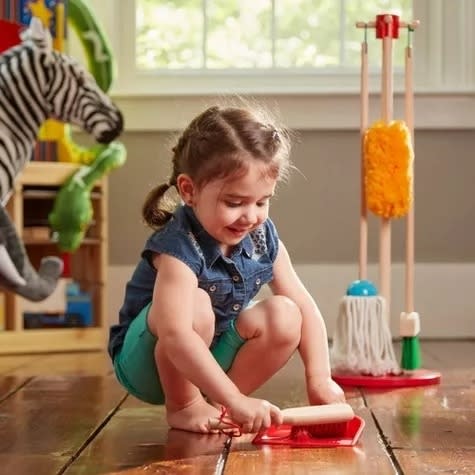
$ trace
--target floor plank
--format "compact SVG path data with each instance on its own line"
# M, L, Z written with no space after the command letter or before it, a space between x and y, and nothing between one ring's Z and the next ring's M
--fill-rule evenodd
M459 449L455 448L450 450L431 449L424 451L400 450L395 451L396 455L405 474L416 474L420 475L431 474L444 474L473 475L475 471L475 450Z
M60 376L38 377L33 379L0 404L0 458L16 470L4 473L29 473L29 465L36 463L45 467L45 473L52 474L60 470L68 460L74 457L96 428L105 420L107 416L120 402L124 396L124 392L113 377L91 376Z
M68 461L69 457L54 454L38 455L33 455L25 454L21 455L0 454L0 465L2 474L35 475L52 475L58 473L58 470Z
M130 396L124 401L125 394L111 373L111 363L106 353L100 352L42 355L0 356L0 473L51 475L62 473L69 475L130 475L174 473L193 474L223 473L227 475L268 474L385 474L474 473L475 455L475 341L452 342L421 341L424 367L441 370L442 376L441 385L381 391L352 389L347 391L348 401L366 421L366 427L356 447L337 449L288 449L253 445L251 434L233 439L229 451L225 450L226 436L193 434L169 429L165 420L164 408L145 404ZM253 395L270 400L282 408L307 404L303 368L299 357L295 357L276 375ZM397 341L394 349L400 354L400 345Z
M85 474L92 475L117 472L129 474L138 473L165 473L160 470L176 471L180 473L213 473L226 440L225 436L195 434L177 430L170 430L166 422L164 406L155 406L149 405L129 396L114 417L65 472L68 475Z

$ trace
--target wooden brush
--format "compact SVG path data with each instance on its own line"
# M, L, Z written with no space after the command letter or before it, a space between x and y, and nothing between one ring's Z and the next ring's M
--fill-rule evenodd
M290 437L300 438L303 432L312 437L336 437L342 434L346 431L347 425L355 416L353 410L349 404L345 403L336 403L334 404L289 408L281 410L283 417L283 424L291 427L291 432ZM209 424L211 429L229 429L230 425L221 419L210 419Z
M315 438L324 437L335 437L342 435L346 432L348 422L354 418L354 412L350 405L345 403L340 403L336 404L332 404L313 406L309 406L284 409L282 412L284 419L284 424L291 426L291 431L289 437L292 439L306 437L310 436Z

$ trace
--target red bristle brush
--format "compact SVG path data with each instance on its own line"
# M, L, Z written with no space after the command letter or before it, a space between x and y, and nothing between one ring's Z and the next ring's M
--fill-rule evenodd
M258 433L252 442L256 444L285 445L295 447L326 447L349 446L356 444L365 422L359 417L355 415L350 405L345 403L322 405L282 409L283 424L279 426L273 426ZM229 429L229 423L221 419L217 424L213 424L213 428Z

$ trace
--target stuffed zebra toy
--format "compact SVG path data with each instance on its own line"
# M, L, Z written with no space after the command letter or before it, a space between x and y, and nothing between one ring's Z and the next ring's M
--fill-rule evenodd
M0 54L0 276L0 285L9 290L30 300L37 301L46 298L54 289L63 267L62 261L54 256L43 258L38 273L31 265L24 246L4 206L13 188L16 177L31 158L41 124L48 118L53 118L76 125L93 136L98 143L109 143L121 134L123 126L122 115L106 94L102 92L90 74L71 57L53 50L50 32L37 18L32 18L29 28L22 35L22 43Z

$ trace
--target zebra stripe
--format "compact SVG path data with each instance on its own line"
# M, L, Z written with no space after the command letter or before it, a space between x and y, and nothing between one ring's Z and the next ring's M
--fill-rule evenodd
M11 190L17 175L31 158L39 129L42 123L50 117L80 126L84 130L92 134L98 142L109 143L121 133L123 125L121 113L106 95L102 92L93 79L76 61L66 55L53 51L48 30L39 31L36 27L26 34L23 43L3 53L0 57L0 200L4 199Z

